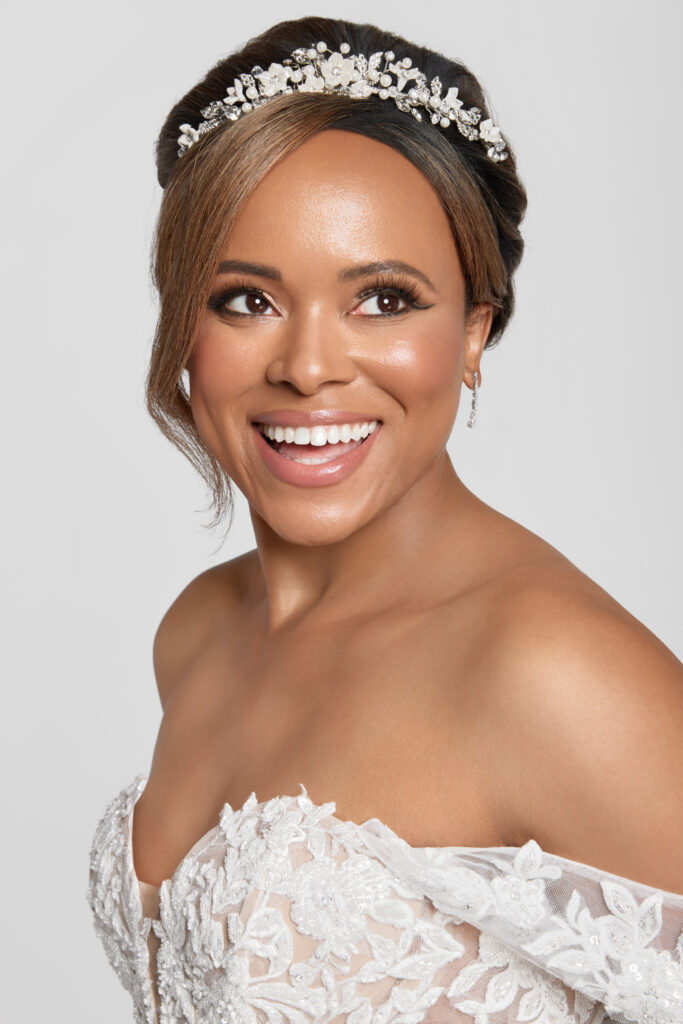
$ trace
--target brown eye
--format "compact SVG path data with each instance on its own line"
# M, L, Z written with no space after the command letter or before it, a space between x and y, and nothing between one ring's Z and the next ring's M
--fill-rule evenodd
M363 315L377 316L386 315L388 316L403 312L409 307L405 300L401 295L391 291L379 291L364 299L356 309L363 310Z
M385 293L377 296L377 300L379 311L382 313L394 313L400 310L402 301L399 296L391 293Z
M232 295L225 301L224 306L227 311L243 314L265 314L270 307L270 304L260 292L247 292L243 291Z

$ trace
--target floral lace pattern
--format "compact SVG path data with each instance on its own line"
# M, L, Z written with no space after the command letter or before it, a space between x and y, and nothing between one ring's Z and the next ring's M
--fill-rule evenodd
M342 1024L610 1024L683 1024L683 895L668 893L546 853L532 839L520 848L412 847L376 818L359 825L334 817L335 802L315 806L305 792L258 803L253 793L238 811L226 803L217 826L199 841L160 889L158 919L145 918L132 858L132 815L146 779L140 775L109 806L97 828L91 852L88 898L107 958L132 997L136 1024ZM150 940L157 943L155 970L151 968Z

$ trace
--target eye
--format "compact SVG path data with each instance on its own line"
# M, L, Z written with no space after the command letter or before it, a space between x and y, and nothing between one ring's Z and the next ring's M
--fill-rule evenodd
M238 317L250 317L277 314L269 300L259 290L250 288L239 288L233 287L211 297L209 301L209 307L218 312L226 315Z
M262 293L255 291L244 291L231 294L227 297L223 304L223 308L227 311L236 313L242 315L265 314L268 309L272 309L271 305Z
M355 311L364 310L361 315L381 316L394 315L410 308L409 302L398 291L385 290L372 295L365 299L356 307Z
M420 301L420 296L412 280L402 276L386 279L379 277L371 282L356 297L357 304L352 311L354 315L377 319L394 317L412 310L421 310L430 308L429 304Z

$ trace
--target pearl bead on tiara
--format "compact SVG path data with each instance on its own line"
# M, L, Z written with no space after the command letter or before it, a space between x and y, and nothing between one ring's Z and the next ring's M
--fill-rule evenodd
M178 157L182 155L205 134L226 121L233 121L277 95L299 92L337 93L359 98L377 95L381 100L392 99L400 110L413 115L418 121L422 120L422 111L427 111L432 124L446 129L453 123L468 140L484 142L488 156L495 161L505 160L508 156L500 131L489 118L482 121L480 109L475 106L464 108L456 87L451 87L442 97L442 82L435 76L428 85L426 75L413 66L409 56L397 61L392 51L374 53L368 58L363 55L349 55L350 47L346 42L341 43L338 51L331 51L322 40L315 47L295 49L282 63L271 63L266 71L257 64L249 74L240 74L229 88L223 100L214 101L200 111L203 119L195 129L187 123L180 126Z

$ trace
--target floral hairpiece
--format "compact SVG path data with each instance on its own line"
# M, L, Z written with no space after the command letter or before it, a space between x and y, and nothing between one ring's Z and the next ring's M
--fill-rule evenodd
M368 58L363 55L349 55L350 47L346 42L341 43L338 51L332 51L321 40L315 47L295 49L282 63L271 63L266 71L257 64L249 74L241 74L228 89L225 98L211 103L200 111L203 118L196 129L186 123L180 126L178 157L182 155L205 134L226 121L234 121L244 114L276 96L296 91L326 93L333 92L359 98L376 95L382 100L393 99L398 109L414 116L420 122L423 110L428 113L432 124L448 129L452 122L467 139L482 141L487 147L487 155L494 161L504 161L508 156L500 131L490 119L481 120L481 110L475 106L464 108L456 87L451 87L442 97L442 82L435 76L428 85L425 74L413 67L409 56L397 61L392 51L374 53Z

